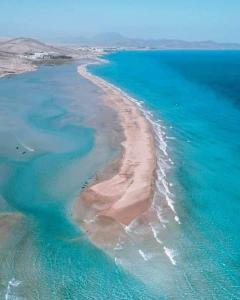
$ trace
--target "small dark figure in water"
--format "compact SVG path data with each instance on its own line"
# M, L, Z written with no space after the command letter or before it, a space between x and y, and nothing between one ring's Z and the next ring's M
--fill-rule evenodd
M19 150L19 148L20 147L16 146L16 149Z
M23 155L26 154L26 151L23 151L22 153Z

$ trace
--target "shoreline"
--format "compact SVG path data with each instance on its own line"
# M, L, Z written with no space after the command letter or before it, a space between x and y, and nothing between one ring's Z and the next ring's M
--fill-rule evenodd
M24 74L22 73L32 72L37 70L37 67L36 67L32 65L27 65L19 68L15 67L10 71L10 70L6 68L7 71L0 70L0 79L1 79L12 76L17 75Z
M77 223L83 223L83 227L88 228L87 224L100 222L105 223L114 222L123 225L128 225L135 219L148 210L152 204L155 186L157 161L156 156L156 149L154 133L151 124L137 105L124 93L116 87L102 79L88 72L86 68L91 63L78 66L78 73L99 87L103 92L103 98L104 104L110 107L117 113L124 137L121 143L121 153L117 159L113 163L112 169L114 171L111 177L107 179L100 175L99 179L85 189L80 195L72 209L73 216ZM103 62L103 60L98 61Z

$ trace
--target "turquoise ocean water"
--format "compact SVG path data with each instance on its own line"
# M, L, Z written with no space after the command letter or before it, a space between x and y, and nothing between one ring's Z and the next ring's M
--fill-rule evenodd
M154 218L145 224L131 224L126 230L126 236L113 248L112 258L91 244L78 227L71 222L71 205L81 189L98 171L118 153L119 147L112 140L113 131L117 128L116 115L100 102L101 91L80 77L75 64L41 68L37 71L0 80L0 290L0 299L127 299L240 299L240 243L239 239L240 223L239 213L240 209L240 52L151 51L145 52L119 52L108 56L109 64L91 67L91 71L116 85L138 100L153 122L158 146L158 173L157 190L152 209Z
M146 246L150 239L144 245L139 243L138 246L145 247L145 251L140 250L144 267L134 266L130 264L131 256L124 263L124 255L120 256L122 263L154 288L167 299L240 299L240 220L239 216L240 208L240 52L228 51L158 51L136 52L118 52L107 56L109 64L91 67L92 72L116 85L142 103L143 107L151 113L163 144L168 146L159 150L159 162L163 165L160 176L158 176L160 196L154 210L159 209L159 224L151 224L157 245L152 243L150 248Z

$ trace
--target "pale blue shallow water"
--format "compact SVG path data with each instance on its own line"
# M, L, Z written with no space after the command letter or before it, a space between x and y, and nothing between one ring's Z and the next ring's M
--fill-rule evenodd
M167 151L174 163L168 177L168 181L173 183L171 189L174 195L175 208L181 224L167 224L166 234L159 237L163 242L167 242L176 253L176 266L164 266L160 264L153 267L158 268L154 276L167 279L159 281L156 286L167 299L240 299L240 220L239 216L240 210L240 52L234 51L160 51L136 52L132 51L115 53L108 56L109 64L90 67L92 72L116 85L137 99L143 101L143 106L153 113L153 118L160 121L165 125L164 129L168 146ZM152 273L146 265L146 277L151 278Z
M0 220L0 232L6 231L7 237L0 239L0 299L135 299L159 299L141 282L115 264L115 262L89 242L78 227L71 222L70 211L71 204L78 195L84 184L118 153L118 147L110 142L113 129L117 126L115 114L101 103L100 97L101 91L78 75L76 64L51 67L42 67L37 71L0 80L0 214L0 219L5 212L20 213L24 216L12 229L7 225L13 218L10 214L5 221Z

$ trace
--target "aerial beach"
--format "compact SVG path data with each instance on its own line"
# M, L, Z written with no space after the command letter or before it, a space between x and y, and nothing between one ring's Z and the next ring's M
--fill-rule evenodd
M172 4L149 0L132 3L125 1L107 3L100 1L67 3L63 0L36 4L32 1L3 0L0 5L0 119L0 299L11 300L93 300L151 300L240 299L239 249L240 169L239 143L240 129L240 45L237 33L239 3L224 4L192 1L184 4L174 0Z
M116 172L112 177L106 180L98 179L98 182L93 184L84 191L80 196L77 204L74 208L74 214L76 218L82 209L82 204L96 211L96 217L101 216L109 217L122 224L128 225L134 219L147 210L151 203L154 191L155 179L156 157L155 143L152 129L150 124L138 107L118 89L114 87L105 81L89 73L86 68L86 65L82 65L77 68L80 75L88 79L101 88L104 92L103 100L105 104L109 106L116 111L123 131L124 139L122 143L122 150L118 161L118 165L115 164Z

